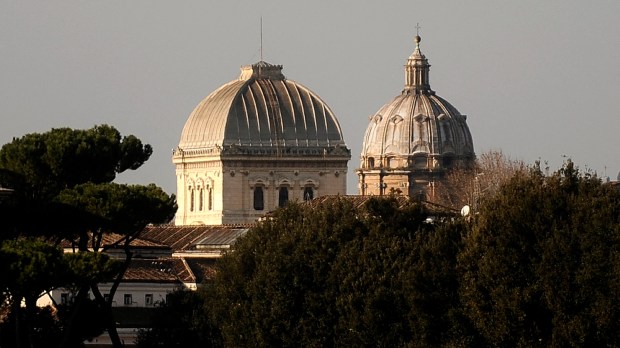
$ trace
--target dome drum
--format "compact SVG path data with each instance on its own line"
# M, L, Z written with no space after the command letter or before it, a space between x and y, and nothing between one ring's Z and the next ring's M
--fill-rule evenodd
M383 157L363 156L361 159L361 165L360 170L396 169L417 170L431 170L435 171L448 170L461 167L465 168L469 166L473 160L475 156L456 156L451 153L447 153L439 155L429 155L425 153L408 156L392 156L388 155Z

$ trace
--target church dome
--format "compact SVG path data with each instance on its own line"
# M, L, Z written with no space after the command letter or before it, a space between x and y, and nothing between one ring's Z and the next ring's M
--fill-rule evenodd
M274 65L261 61L255 64L242 67L240 77L220 87L199 103L187 120L180 139L179 148L183 150L235 146L244 148L249 147L332 147L345 145L339 123L330 108L313 92L300 84L285 78L281 71L282 65Z
M365 133L362 150L362 169L370 169L382 166L393 167L395 162L397 167L413 167L417 169L450 168L460 162L470 162L474 157L473 142L465 117L457 109L444 99L440 97L430 88L429 79L430 64L419 48L420 36L415 37L416 48L405 64L405 86L402 93L386 104L370 117L370 123ZM392 163L389 159L397 159ZM421 160L425 157L430 161Z

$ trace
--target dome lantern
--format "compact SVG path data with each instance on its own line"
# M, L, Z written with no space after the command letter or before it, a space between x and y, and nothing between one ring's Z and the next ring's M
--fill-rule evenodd
M421 39L419 35L416 35L414 40L416 45L415 50L408 59L405 68L405 90L402 92L406 93L411 91L416 92L432 92L429 83L429 75L430 65L426 57L421 53L419 45Z

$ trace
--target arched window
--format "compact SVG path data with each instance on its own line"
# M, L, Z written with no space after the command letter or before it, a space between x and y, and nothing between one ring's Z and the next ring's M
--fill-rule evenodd
M287 187L284 186L279 188L279 195L278 206L280 207L284 207L288 201L289 197L288 192L288 187Z
M210 186L207 191L208 197L207 203L208 205L208 210L213 210L213 190Z
M375 166L374 159L373 157L369 157L367 160L367 165L369 169L373 169Z
M260 211L264 210L264 200L263 187L259 186L254 187L254 195L253 193L254 198L253 205L254 209Z
M190 212L193 212L194 210L194 204L195 196L194 189L192 188L190 188Z
M203 211L204 207L204 189L201 187L199 191L199 211Z
M303 200L306 201L312 200L314 197L314 191L312 187L307 186L307 187L304 188L303 195Z

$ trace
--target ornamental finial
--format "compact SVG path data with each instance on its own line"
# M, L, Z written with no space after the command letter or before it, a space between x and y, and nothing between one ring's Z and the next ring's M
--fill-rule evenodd
M421 40L421 37L419 35L419 29L421 29L421 28L419 24L420 23L416 23L416 27L415 25L416 31L416 35L414 39L414 40L416 44L416 48L419 48L419 44Z

